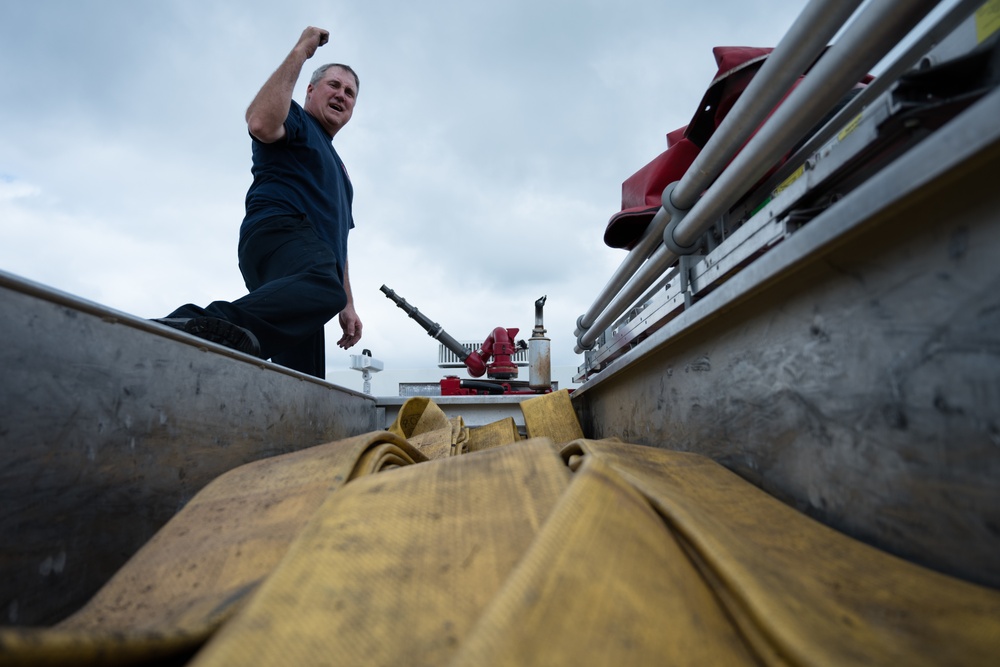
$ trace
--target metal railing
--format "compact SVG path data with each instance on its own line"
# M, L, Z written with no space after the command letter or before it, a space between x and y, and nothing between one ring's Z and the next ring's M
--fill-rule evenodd
M698 239L785 155L823 120L824 116L938 4L937 0L875 0L862 9L846 29L844 25L861 2L829 0L812 0L768 58L742 96L680 181L668 185L663 194L663 204L644 234L583 316L577 320L577 354L593 347L599 336L636 302L680 256L695 251ZM808 75L788 94L789 89L815 61ZM844 27L842 35L831 47L826 44ZM787 93L785 102L774 108Z

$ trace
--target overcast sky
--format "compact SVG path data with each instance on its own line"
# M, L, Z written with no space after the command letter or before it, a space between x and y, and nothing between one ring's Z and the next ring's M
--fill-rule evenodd
M331 39L305 67L308 72L325 62L349 62L361 76L360 93L352 122L334 140L354 182L356 227L349 240L351 279L365 337L352 353L368 348L388 369L373 381L374 393L395 395L398 380L437 381L437 344L378 291L384 282L460 340L482 340L495 326L518 327L530 338L536 298L547 295L545 314L558 380L565 387L582 358L573 353L575 324L625 255L601 241L608 218L620 208L621 182L665 149L665 133L686 124L716 70L711 48L718 45L774 46L806 2L754 0L691 3L656 0L357 1L319 0L292 2L177 0L0 0L0 269L140 317L161 317L183 303L237 298L246 292L236 264L236 244L250 172L250 143L243 118L246 105L310 24L331 30ZM350 353L335 347L339 327L327 326L329 378L360 390L361 375L348 369ZM304 72L294 98L301 102L308 77Z

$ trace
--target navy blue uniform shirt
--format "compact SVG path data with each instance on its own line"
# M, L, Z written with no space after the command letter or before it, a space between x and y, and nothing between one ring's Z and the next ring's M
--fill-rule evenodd
M293 100L285 123L286 137L269 145L253 139L253 180L246 198L246 215L241 227L241 238L256 223L273 216L302 215L309 220L319 237L333 249L342 273L346 263L348 231L354 227L352 211L353 189L344 166L332 145L332 139L318 122Z

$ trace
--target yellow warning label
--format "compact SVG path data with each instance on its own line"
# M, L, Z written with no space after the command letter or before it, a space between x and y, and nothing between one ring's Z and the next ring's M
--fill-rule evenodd
M838 140L842 141L858 127L862 118L861 113L852 120L842 129L838 135Z
M792 174L776 187L771 196L775 196L777 195L789 186L796 180L803 175L805 169L804 165L796 169Z
M977 39L977 43L984 41L1000 28L1000 0L990 0L976 11L975 16Z

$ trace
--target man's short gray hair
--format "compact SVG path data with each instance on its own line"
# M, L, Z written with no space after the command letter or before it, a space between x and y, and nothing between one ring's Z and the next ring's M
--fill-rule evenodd
M332 67L336 67L344 70L348 72L354 77L356 84L356 95L360 90L360 82L357 73L348 65L337 63L329 63L322 66L315 70L310 79L310 85L314 85L321 80L328 69Z

